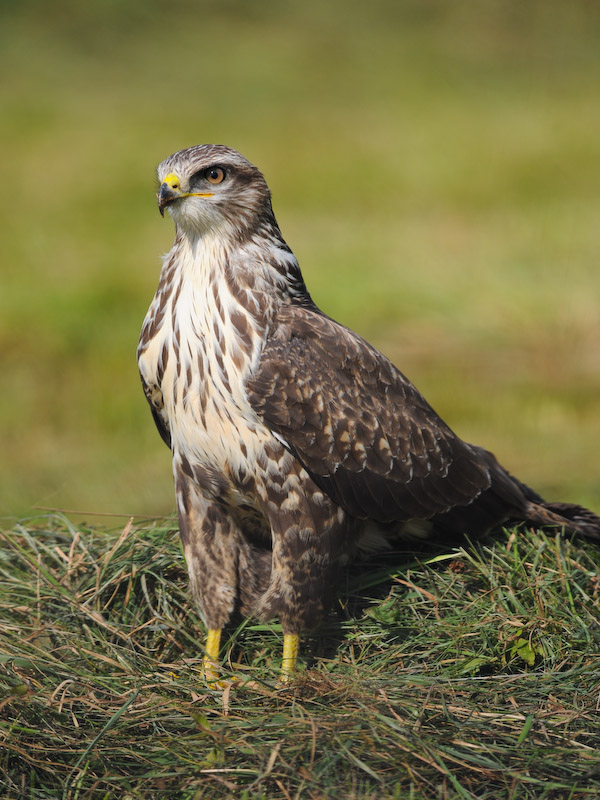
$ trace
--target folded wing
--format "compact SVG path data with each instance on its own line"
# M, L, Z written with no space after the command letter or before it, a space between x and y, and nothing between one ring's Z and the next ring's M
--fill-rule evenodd
M247 385L250 402L263 421L277 434L310 474L316 484L351 515L383 522L430 517L470 503L491 485L489 466L479 449L465 443L452 432L405 376L385 357L356 334L313 309L294 305L282 308L264 348L257 371Z

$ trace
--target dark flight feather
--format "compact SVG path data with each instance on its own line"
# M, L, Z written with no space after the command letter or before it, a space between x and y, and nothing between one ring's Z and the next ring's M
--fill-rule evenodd
M507 473L486 449L467 444L455 435L404 375L385 357L356 334L308 305L289 304L280 308L279 315L266 342L258 368L247 385L248 397L258 415L281 439L306 470L314 482L351 516L383 523L413 519L431 519L438 534L482 533L509 520L559 525L577 529L595 538L600 538L600 521L592 512L567 504L545 504L541 497Z
M351 515L384 523L417 517L428 518L456 506L469 504L491 484L489 465L477 450L462 442L440 418L410 382L384 357L357 335L315 310L288 304L280 310L276 325L264 348L259 368L247 385L250 402L267 425L278 434L309 473L313 480Z

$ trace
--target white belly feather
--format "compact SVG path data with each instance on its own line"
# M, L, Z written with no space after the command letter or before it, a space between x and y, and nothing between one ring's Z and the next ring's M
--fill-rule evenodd
M251 471L266 443L278 446L272 433L258 418L248 401L244 384L260 357L264 332L257 330L256 320L232 296L222 275L223 267L218 249L205 242L201 250L184 245L177 255L177 269L173 277L173 289L168 297L162 324L138 358L140 371L147 385L162 398L161 416L170 431L173 454L182 453L193 463L218 470L220 474L234 478ZM244 314L248 321L247 335L242 338L231 321L232 314ZM150 308L147 319L155 312L155 303L160 302L158 294Z

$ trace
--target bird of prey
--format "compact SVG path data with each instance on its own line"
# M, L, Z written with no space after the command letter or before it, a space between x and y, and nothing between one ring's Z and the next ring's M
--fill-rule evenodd
M261 172L233 148L204 144L179 151L158 165L158 205L162 215L166 208L175 222L175 241L164 261L158 288L143 325L137 354L143 387L160 435L171 450L179 523L192 591L201 607L208 630L204 662L205 677L215 681L221 631L234 611L265 620L279 617L284 633L282 679L287 679L295 669L300 633L314 628L324 617L344 566L364 548L387 546L405 533L429 534L441 540L457 533L480 534L505 523L523 521L533 526L555 526L600 539L600 518L580 506L548 502L510 475L488 450L463 442L442 420L407 378L384 356L362 338L323 313L310 298L295 256L283 239L272 209L270 191Z

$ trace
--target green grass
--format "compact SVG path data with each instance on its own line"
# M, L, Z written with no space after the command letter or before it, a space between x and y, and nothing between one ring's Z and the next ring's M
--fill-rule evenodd
M3 75L1 124L3 167L0 317L0 442L0 512L24 516L35 505L105 512L166 515L173 507L168 456L155 432L138 383L134 354L140 326L158 279L159 256L169 248L173 234L170 222L159 219L154 202L154 166L166 155L188 144L214 140L236 146L265 170L283 232L300 259L309 286L324 309L369 338L395 360L462 436L492 448L513 472L552 498L579 501L600 508L597 452L600 439L598 344L600 337L600 273L597 269L600 168L598 85L600 8L587 2L422 2L234 2L130 0L126 3L24 0L0 5L0 68Z
M436 555L398 555L397 568L374 563L350 574L338 605L318 633L303 644L303 669L288 690L276 688L282 634L277 625L239 624L228 629L223 654L225 676L237 675L238 685L224 692L205 689L200 678L203 626L188 599L184 563L176 532L168 522L109 531L75 525L58 516L26 520L2 533L0 560L0 781L3 800L96 800L234 798L357 798L586 800L600 796L600 725L597 714L600 602L597 548L588 543L526 531L510 531L494 540Z

